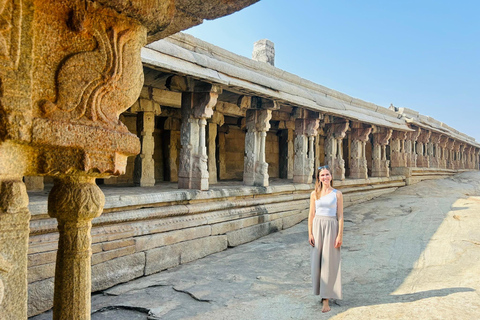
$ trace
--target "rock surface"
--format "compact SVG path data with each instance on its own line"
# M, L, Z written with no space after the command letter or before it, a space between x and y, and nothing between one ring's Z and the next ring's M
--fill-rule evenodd
M432 180L401 188L392 193L345 209L345 234L342 255L343 300L334 302L330 313L322 314L319 298L311 294L310 271L310 248L307 242L307 221L292 227L251 242L166 271L116 286L92 297L92 319L345 319L480 319L480 172L465 172L444 180ZM31 318L35 320L51 319L50 312Z

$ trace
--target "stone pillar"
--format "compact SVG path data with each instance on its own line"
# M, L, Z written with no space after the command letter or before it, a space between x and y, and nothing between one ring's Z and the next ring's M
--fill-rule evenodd
M224 123L224 117L220 112L215 112L211 118L208 123L208 140L207 144L208 148L207 147L208 153L208 164L209 180L209 184L213 184L217 183L217 169L216 148L216 144L217 130L218 126L222 126Z
M213 108L216 104L219 93L221 93L221 88L213 85L208 85L205 91L182 92L182 108L181 142L182 148L180 154L180 158L178 188L189 189L208 190L209 186L208 182L209 176L207 163L208 159L206 151L205 136L206 119L213 115Z
M265 143L266 133L270 128L270 120L272 115L271 110L259 110L249 109L246 113L246 128L247 130L245 138L245 154L243 179L245 185L268 186L269 184L268 177L268 164L265 160Z
M406 167L405 145L404 145L406 138L406 132L394 131L391 138L391 152L390 159L392 168Z
M8 320L23 319L27 319L27 256L30 214L28 208L28 196L21 176L14 176L0 175L0 318Z
M44 189L44 178L40 176L26 176L23 178L27 189L27 191L43 191Z
M386 148L392 135L393 131L392 129L377 127L376 126L373 135L373 149L372 173L372 177L390 177L389 167L390 161L386 157Z
M440 158L439 163L439 167L445 169L447 168L447 157L448 159L447 150L448 136L444 135L441 135L439 146L440 150L439 151L440 156L438 157Z
M455 141L455 144L453 148L454 162L455 169L457 170L461 169L460 162L460 150L461 144L457 141Z
M50 216L58 221L59 238L55 274L55 286L53 319L90 319L91 275L91 220L100 215L105 203L105 198L102 192L95 183L95 178L86 176L69 176L55 179L54 186L49 194L48 203L48 212Z
M327 130L327 136L325 142L326 163L332 170L332 174L334 179L341 180L345 180L345 162L343 158L343 139L345 138L347 130L349 129L349 121L345 120L344 122L340 123L332 123L326 124Z
M417 156L415 148L415 144L420 134L421 130L422 129L418 128L415 131L407 132L406 149L406 166L409 167L416 167L417 165Z
M430 166L429 162L429 158L427 154L426 147L429 141L431 134L431 132L423 129L422 130L417 140L417 167L420 167L427 168Z
M152 100L141 98L131 107L131 111L137 113L137 134L141 143L141 153L135 158L134 179L134 183L142 187L155 186L155 165L153 157L155 145L153 134L155 127L155 116L161 113L160 105Z
M294 168L293 183L312 183L314 171L314 138L318 133L319 119L297 119L295 122L295 149Z
M452 139L448 138L446 146L447 152L447 168L452 170L456 169L454 159L454 149L455 141Z
M437 133L432 133L430 138L428 151L429 155L429 159L430 167L435 168L439 168L439 162L438 145L440 141L441 136Z
M366 143L369 139L369 136L372 130L372 126L364 127L359 123L352 123L352 132L351 136L352 140L351 145L350 174L350 178L363 179L368 179L368 170L365 147Z

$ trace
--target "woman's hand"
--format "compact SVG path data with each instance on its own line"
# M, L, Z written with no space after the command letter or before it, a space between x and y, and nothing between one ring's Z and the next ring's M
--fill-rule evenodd
M312 247L316 246L315 245L315 241L313 235L310 234L309 237L309 242Z
M341 236L337 236L335 243L335 248L340 248L343 242L343 237Z

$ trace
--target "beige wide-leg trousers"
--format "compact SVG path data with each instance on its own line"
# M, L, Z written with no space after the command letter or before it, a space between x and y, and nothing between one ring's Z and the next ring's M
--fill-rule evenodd
M337 217L321 216L315 216L313 222L313 234L315 241L315 246L312 250L311 263L313 287L313 291L315 295L320 295L322 299L342 299L341 280L341 265L340 248L335 248L335 242L338 232L338 222Z

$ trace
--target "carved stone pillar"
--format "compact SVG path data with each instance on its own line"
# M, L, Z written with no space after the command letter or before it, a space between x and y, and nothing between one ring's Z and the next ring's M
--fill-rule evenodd
M415 144L421 132L421 128L418 128L414 131L412 131L407 133L406 142L406 166L409 167L416 167L417 165L417 156L415 148Z
M217 183L217 169L216 148L216 140L218 129L217 131L218 126L222 126L224 123L224 116L218 112L215 112L212 117L208 122L208 139L207 143L208 159L209 184L213 184Z
M208 168L207 164L208 158L206 150L205 135L206 119L211 117L213 113L213 108L216 104L218 95L221 91L219 87L210 85L205 92L182 92L182 108L181 142L182 148L180 154L179 176L178 183L179 188L189 189L208 190L209 186L208 182L209 178Z
M86 176L69 176L55 179L54 186L49 194L48 205L48 212L50 216L58 220L59 240L55 273L55 286L53 319L90 319L91 275L91 237L90 233L92 219L101 215L105 202L105 198L102 192L95 183L95 178Z
M404 144L406 139L406 132L394 131L392 135L390 144L391 146L390 151L391 149L390 159L392 168L406 167L405 146Z
M444 135L441 135L440 141L439 144L439 167L445 169L447 168L447 150L448 136Z
M455 164L454 150L455 142L454 140L449 138L446 145L447 153L447 168L452 170L456 169Z
M428 157L426 149L431 135L431 131L422 130L417 140L417 167L422 167L427 168L430 166L429 161L429 157Z
M332 170L332 174L334 179L341 180L345 180L345 162L343 158L343 140L349 127L349 121L345 119L345 122L339 123L330 123L326 125L327 129L327 135L325 143L326 162Z
M438 145L440 141L441 136L437 133L432 133L430 139L428 146L429 161L430 167L435 168L439 168L439 162Z
M368 179L368 170L365 147L366 149L366 143L369 139L369 136L372 130L372 126L364 127L358 123L354 123L352 126L352 132L351 139L352 137L351 148L350 171L350 178L363 179Z
M461 144L457 141L455 141L455 144L453 148L454 164L456 170L457 170L461 169L460 156L460 152Z
M247 130L245 138L245 154L243 179L245 185L268 186L269 184L268 177L268 164L265 160L265 143L266 133L270 128L270 120L272 115L271 110L257 110L249 109L246 114L246 128Z
M391 129L376 127L373 136L373 150L372 173L372 177L390 177L389 166L389 161L386 156L386 147L388 144L394 130Z
M314 172L314 139L318 132L319 123L319 119L297 119L295 122L295 149L294 168L293 183L312 183L312 180Z
M28 208L28 196L21 176L14 176L0 175L0 318L5 319L27 319L27 255L29 231L29 224L30 214Z
M135 105L131 107L131 111L137 113L137 134L141 143L141 151L135 160L134 179L134 183L142 187L153 186L155 185L155 165L153 157L155 147L155 143L153 135L155 128L155 116L161 113L160 105L151 100L140 98Z

